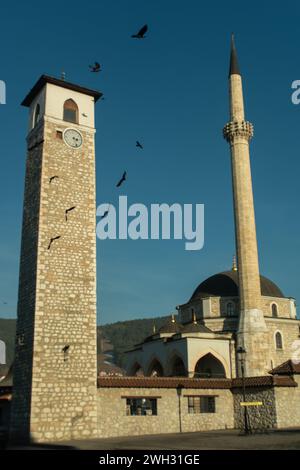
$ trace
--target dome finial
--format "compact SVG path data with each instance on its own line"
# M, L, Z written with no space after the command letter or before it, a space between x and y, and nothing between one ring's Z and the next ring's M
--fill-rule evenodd
M174 313L173 315L172 313L172 321L171 319L172 323L175 323L176 322L175 317Z
M193 323L196 324L197 324L197 320L195 311L193 311Z
M237 266L236 255L234 255L233 258L232 271L236 271L238 270Z
M153 334L157 333L156 332L156 326L154 322L153 327Z

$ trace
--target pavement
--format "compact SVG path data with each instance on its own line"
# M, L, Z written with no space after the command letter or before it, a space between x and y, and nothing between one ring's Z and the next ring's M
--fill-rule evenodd
M10 449L45 449L62 450L66 449L89 450L198 450L300 450L300 428L295 429L275 430L267 433L263 433L248 435L243 435L238 431L232 430L169 434L149 435L139 436L107 438L91 440L77 440L65 442L60 442L43 445L32 445L25 447L10 447Z

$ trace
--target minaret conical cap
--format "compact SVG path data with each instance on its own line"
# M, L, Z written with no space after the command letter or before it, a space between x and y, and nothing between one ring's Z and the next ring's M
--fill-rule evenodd
M236 49L234 39L234 35L232 32L231 39L231 48L230 59L229 76L233 75L234 74L241 75L238 62Z

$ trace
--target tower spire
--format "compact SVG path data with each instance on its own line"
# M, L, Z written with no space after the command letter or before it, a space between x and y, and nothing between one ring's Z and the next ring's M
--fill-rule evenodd
M231 36L231 46L230 59L229 76L236 74L237 75L241 75L240 71L237 57L237 53L235 45L234 37L234 33L232 33Z
M245 372L247 376L264 375L266 371L267 353L266 325L261 306L261 294L254 207L250 160L249 143L253 135L253 125L245 119L242 79L239 70L233 35L231 41L231 46L229 80L230 110L230 120L224 127L223 134L230 146L232 174L236 244L237 249L240 309L239 324L237 334L237 347L242 346L247 352L245 366Z

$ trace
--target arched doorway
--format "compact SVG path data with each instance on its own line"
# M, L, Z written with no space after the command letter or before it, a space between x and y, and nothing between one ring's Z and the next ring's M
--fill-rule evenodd
M225 378L226 376L225 370L223 365L213 354L209 353L199 359L195 367L194 377L199 378Z
M173 358L170 365L171 375L172 376L178 377L183 376L187 376L187 374L185 366L183 360L177 355L173 357Z
M163 368L159 361L156 359L154 359L151 363L148 369L148 374L146 375L156 377L164 376Z

